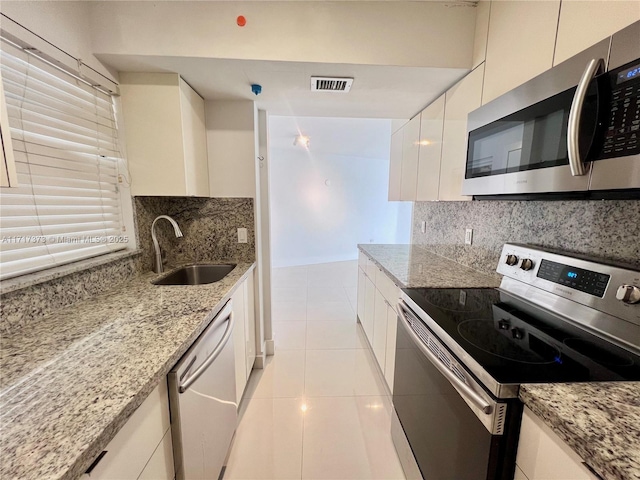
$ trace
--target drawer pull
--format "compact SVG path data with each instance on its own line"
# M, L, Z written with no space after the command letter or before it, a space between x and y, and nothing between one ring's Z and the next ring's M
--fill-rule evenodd
M93 470L103 458L107 453L106 449L105 451L102 451L88 468L85 473L89 476Z

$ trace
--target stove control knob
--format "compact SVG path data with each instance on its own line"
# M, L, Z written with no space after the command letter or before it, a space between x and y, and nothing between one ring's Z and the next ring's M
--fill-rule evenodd
M616 298L621 301L628 304L635 304L640 303L640 287L635 286L631 285L623 285L618 288L616 294Z
M501 330L509 330L510 328L510 324L509 320L503 319L498 322L498 328Z
M513 338L519 340L525 337L525 333L522 329L514 327L511 331L512 335Z
M517 264L518 262L518 258L516 255L510 254L508 255L507 255L505 263L510 266L513 266Z
M524 259L521 264L520 268L523 270L527 271L531 270L534 266L534 264L532 260L530 259Z

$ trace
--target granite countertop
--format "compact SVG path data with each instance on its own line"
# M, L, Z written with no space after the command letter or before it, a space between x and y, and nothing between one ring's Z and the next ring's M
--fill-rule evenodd
M522 385L520 389L520 399L570 446L587 464L605 480L640 480L640 382L611 382L605 383L544 384ZM358 248L402 287L468 288L497 287L500 282L498 277L488 276L432 253L423 247L412 245L379 245L361 244Z
M359 244L358 248L402 287L467 288L499 287L500 277L487 275L430 252L423 247L412 245Z
M596 472L605 480L640 480L640 382L608 382L606 383L590 383L522 385L520 389L520 399L554 431Z
M186 351L230 297L237 284L253 269L253 263L238 263L237 267L222 281L207 285L193 286L156 286L149 282L159 275L150 273L140 276L98 296L34 321L20 331L2 335L0 347L0 478L59 479L75 479L81 475L143 401Z

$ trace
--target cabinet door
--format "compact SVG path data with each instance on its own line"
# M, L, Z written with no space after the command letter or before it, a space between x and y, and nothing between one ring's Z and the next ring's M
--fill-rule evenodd
M255 321L254 298L254 283L253 274L252 272L244 283L245 297L245 334L246 356L246 378L248 379L252 371L256 356L256 330Z
M439 187L439 200L471 200L471 197L461 196L462 182L465 174L467 146L467 116L469 112L479 107L482 92L483 74L484 65L480 65L463 79L446 92L442 152Z
M376 288L374 284L368 276L365 279L365 296L364 315L361 320L363 328L370 345L373 345L374 323L375 297Z
M239 406L247 381L246 353L245 324L245 290L244 285L240 285L233 294L231 298L233 311L234 321L233 339L235 366L236 394L236 399Z
M529 409L525 407L523 414L522 423L516 461L517 465L528 480L596 480L595 476L583 465L580 457Z
M386 353L384 373L385 379L391 392L393 392L394 375L397 331L397 316L394 304L387 306L386 313L387 324L386 347Z
M137 480L166 434L170 437L170 427L167 382L163 380L133 414L112 440L105 448L106 453L87 477L93 480Z
M400 198L402 163L403 130L402 128L391 135L390 157L389 176L389 180L388 201L399 201Z
M172 449L172 442L171 431L167 431L160 445L158 445L153 455L138 478L138 480L173 480L175 475L174 466L174 461Z
M366 294L366 277L363 269L358 267L358 281L357 304L357 316L364 328L364 321Z
M384 373L385 363L387 328L387 304L383 295L377 288L375 292L373 337L372 348L375 357L382 372Z
M640 19L640 3L636 0L601 1L563 0L560 14L554 59L554 65L558 64L576 54Z
M490 101L552 67L555 42L560 5L560 0L549 0L547 1L497 1L491 2L488 38L486 52L484 84L482 98L483 105Z
M186 194L190 196L209 196L209 183L208 162L206 146L205 112L204 101L181 77L179 80L183 139Z
M416 197L418 165L420 129L420 115L417 115L407 123L403 128L402 153L402 160L401 183L400 200L405 201L415 201Z
M417 188L416 201L425 201L438 200L438 196L444 119L445 103L445 96L444 94L423 110L420 116L419 155L417 178Z

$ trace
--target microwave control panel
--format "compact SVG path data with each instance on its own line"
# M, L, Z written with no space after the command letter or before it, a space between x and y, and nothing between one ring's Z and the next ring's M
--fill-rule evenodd
M606 88L610 89L609 112L607 126L604 132L604 141L598 159L635 155L640 153L640 59L603 75L609 79Z

